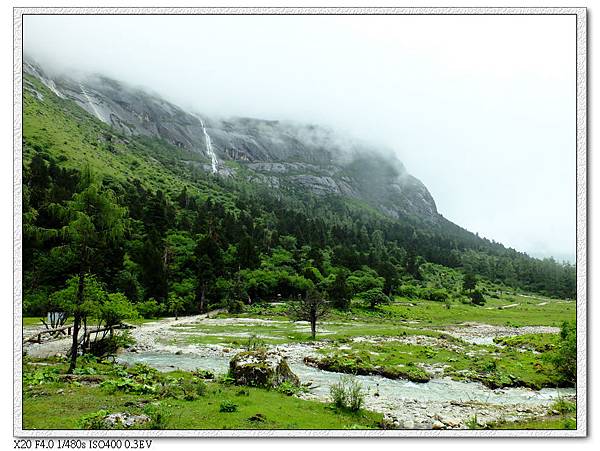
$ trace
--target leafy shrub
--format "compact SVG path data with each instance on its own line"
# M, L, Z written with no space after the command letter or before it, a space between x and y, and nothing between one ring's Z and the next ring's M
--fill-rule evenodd
M447 300L450 294L444 289L426 289L422 291L422 295L425 299L437 302L443 302Z
M286 381L277 386L277 391L286 395L291 396L302 392L305 391L305 388L301 386Z
M173 315L178 319L179 314L185 310L185 306L186 302L182 297L178 296L174 293L169 293L167 301L167 309L168 313Z
M576 382L577 351L576 322L565 322L561 325L560 340L553 355L551 357L552 362L564 381L573 384Z
M165 381L159 385L156 394L159 399L163 399L172 398L177 399L180 395L180 390L179 386L175 384L171 381Z
M557 411L561 414L576 413L576 403L567 400L560 398L553 403L550 409L551 410Z
M377 272L370 268L363 266L361 270L354 271L351 275L347 277L346 282L351 293L357 293L366 292L372 289L379 288L381 291L385 285L385 279L382 277L378 277Z
M138 317L138 313L134 305L128 300L126 296L121 293L109 293L105 300L99 308L99 318L108 327L120 324L124 319L134 319Z
M364 403L365 395L364 395L362 386L356 379L346 376L342 376L338 382L330 387L330 393L333 403L336 407L349 410L354 412L359 411Z
M154 381L159 379L159 374L158 370L144 363L136 363L134 366L127 369L127 373L132 376L135 380L140 381Z
M255 335L251 335L253 336L249 337L244 347L247 351L254 351L267 348L266 347L266 345L265 341L259 338Z
M497 371L497 361L495 360L490 360L482 362L480 366L482 370L483 371L487 373L492 373Z
M564 429L575 429L577 428L576 424L576 420L573 418L565 418L563 422L563 425Z
M23 375L23 384L24 386L45 384L59 381L60 377L58 368L44 368L44 369L33 371L35 372L25 372Z
M95 356L94 355L87 353L89 354L84 354L79 358L78 363L81 365L88 365L97 363L100 360Z
M412 299L416 299L420 297L421 293L421 291L419 287L412 285L403 285L398 288L397 292L400 296Z
M469 293L469 296L473 305L476 305L481 306L485 304L485 298L483 295L482 291L475 289Z
M198 378L201 379L214 379L215 377L214 373L212 371L201 369L197 369L192 372L193 376Z
M73 374L78 375L94 375L98 374L98 371L93 367L85 366L83 367L77 367L73 372Z
M242 301L238 300L230 300L227 304L227 309L229 313L233 313L235 314L242 313L244 310L245 305Z
M180 386L185 400L192 401L206 394L207 388L206 384L200 379L195 378L191 380L186 380L182 382Z
M235 378L230 375L226 373L221 375L217 378L217 382L224 385L233 385L235 382Z
M103 357L116 354L119 349L130 346L136 342L128 331L123 331L123 332L108 336L102 339L91 342L90 345L89 352L96 357Z
M151 298L149 300L137 303L135 306L137 311L143 318L147 319L156 318L160 316L163 312L162 306L158 304L155 300Z
M369 290L358 294L358 297L368 303L371 309L374 309L376 305L383 303L391 302L388 296L384 294L381 288L373 288Z
M77 424L80 429L93 430L97 430L108 429L108 425L105 423L104 419L109 413L105 410L100 410L89 414L85 415L78 420Z
M140 383L128 378L119 378L117 379L111 379L101 382L100 386L110 393L114 393L119 391L127 393L140 394L154 394L158 392L158 387L155 385Z
M235 412L238 410L238 405L233 402L229 400L225 400L220 403L220 406L219 411L228 413Z
M171 412L163 407L160 403L152 403L144 406L144 413L150 418L150 422L147 427L150 429L166 429L167 422L169 417L171 416Z

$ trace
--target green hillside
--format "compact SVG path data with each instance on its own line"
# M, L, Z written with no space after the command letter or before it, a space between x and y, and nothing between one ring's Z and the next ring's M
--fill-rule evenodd
M56 299L52 294L66 287L67 281L81 270L72 238L64 229L82 211L94 206L77 204L92 185L100 195L126 209L124 234L118 240L90 245L91 272L108 292L120 292L143 309L165 314L169 306L188 313L224 305L233 310L248 301L293 297L313 289L327 295L341 310L347 307L350 299L373 290L384 295L405 295L412 291L427 299L451 302L467 302L475 291L485 298L500 290L520 290L560 298L575 298L575 267L548 260L538 260L478 237L445 220L437 224L427 224L414 217L392 220L364 202L333 195L317 196L291 188L271 189L244 179L243 164L228 162L239 169L236 176L217 177L202 170L197 163L209 163L204 156L175 147L156 139L120 135L69 100L58 98L34 77L25 76L23 140L23 223L24 309L26 314L43 314ZM431 280L423 269L426 262L454 268L455 284ZM477 282L470 289L464 288L462 278L468 273Z

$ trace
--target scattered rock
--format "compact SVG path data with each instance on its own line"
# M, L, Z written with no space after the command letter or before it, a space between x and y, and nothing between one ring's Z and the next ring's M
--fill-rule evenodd
M262 414L260 413L258 413L252 416L253 417L248 418L249 421L256 422L262 422L266 421L266 417Z
M446 428L444 424L441 422L436 420L432 423L432 427L430 427L434 430L441 430Z
M461 426L461 422L457 419L453 418L447 418L442 420L442 422L447 426L451 428L457 428Z
M108 427L113 428L120 426L122 427L129 428L133 426L137 426L142 425L150 421L150 418L146 415L143 414L139 415L133 415L126 412L120 412L107 415L103 421Z

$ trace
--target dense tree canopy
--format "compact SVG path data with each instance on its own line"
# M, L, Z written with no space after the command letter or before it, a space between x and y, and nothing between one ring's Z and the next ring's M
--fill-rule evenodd
M24 222L25 243L24 250L26 308L33 313L38 311L41 300L61 287L82 265L89 266L110 291L119 291L136 303L153 299L168 312L176 299L178 312L203 312L210 306L225 304L232 296L232 282L245 302L294 297L314 288L323 289L336 307L345 308L352 296L378 289L387 295L398 294L406 283L420 284L420 265L427 261L466 271L465 289L472 290L475 276L505 285L559 297L575 297L574 268L548 260L537 260L455 230L437 232L366 213L340 204L336 199L322 198L318 204L312 198L276 197L258 187L228 186L237 196L231 209L210 198L206 199L185 189L168 197L161 191L148 191L135 181L116 186L105 180L101 189L96 186L81 191L76 182L83 177L79 172L60 169L56 161L48 155L37 153L25 170L26 192ZM126 231L119 225L120 241L109 244L107 235L92 233L93 222L84 215L84 203L90 198L110 200L118 210L101 220L112 227L106 231L114 234L112 226L119 224L114 215L122 215L129 225ZM65 231L51 236L40 232L49 229ZM147 205L137 205L147 199Z

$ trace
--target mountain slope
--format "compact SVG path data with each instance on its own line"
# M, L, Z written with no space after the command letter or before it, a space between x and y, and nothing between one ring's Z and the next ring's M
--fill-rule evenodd
M314 156L292 158L293 153L281 154L276 146L268 147L270 161L228 158L217 148L218 166L214 174L205 135L203 148L187 148L146 133L128 133L101 120L69 96L62 85L30 71L24 76L23 123L23 231L24 296L31 313L78 270L70 254L61 251L65 238L44 239L45 231L62 227L65 219L55 215L55 204L65 205L80 190L88 168L128 211L128 237L95 259L94 272L104 284L136 301L153 298L164 303L172 292L189 302L189 311L196 311L198 299L206 298L215 305L231 296L233 288L241 283L249 295L267 298L279 295L294 296L312 286L327 290L337 275L349 271L356 280L371 280L393 293L406 280L429 287L421 278L420 266L424 260L478 274L483 280L557 296L575 297L575 268L538 260L478 237L448 221L427 207L435 208L418 189L404 191L404 199L375 178L396 179L400 170L392 167L384 157L357 152L337 153L328 164L313 144L301 144L314 151ZM327 176L338 186L347 176L350 193L317 188ZM250 129L265 127L264 121L234 119L235 124L251 123ZM234 133L248 137L250 132L240 126ZM211 144L223 141L210 129ZM273 124L278 137L284 125ZM395 210L386 211L385 196ZM209 276L210 286L201 282ZM289 160L275 160L285 154Z
M226 176L235 176L276 189L284 188L308 191L318 195L341 195L364 201L393 218L411 217L432 223L441 221L434 200L424 185L408 173L402 164L392 154L375 147L357 143L336 134L331 130L316 126L245 118L220 119L203 117L193 112L188 112L156 96L101 76L89 76L80 81L63 76L50 77L37 64L27 61L24 67L25 73L37 78L55 94L65 99L70 99L94 116L125 136L142 136L159 138L176 147L196 154L200 158L186 162L204 170ZM36 91L27 83L24 88Z

